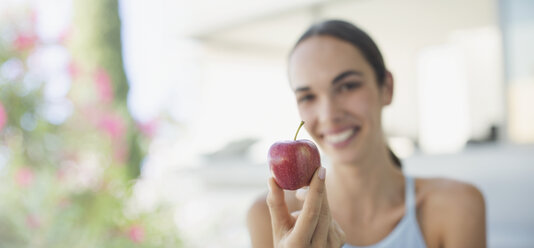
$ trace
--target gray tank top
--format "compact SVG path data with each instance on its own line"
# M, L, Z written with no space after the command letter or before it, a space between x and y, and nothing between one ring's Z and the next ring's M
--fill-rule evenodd
M413 248L426 248L425 242L416 217L415 188L415 183L412 177L405 176L406 185L405 188L405 205L406 210L405 215L389 235L377 243L369 246L353 246L346 243L342 248L404 248L408 247Z

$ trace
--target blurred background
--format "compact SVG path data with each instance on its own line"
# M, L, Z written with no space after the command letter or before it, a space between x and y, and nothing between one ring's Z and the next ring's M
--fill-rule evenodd
M534 95L534 0L273 0L269 1L227 0L174 1L170 0L1 0L0 8L0 247L250 247L245 223L246 211L256 196L265 191L268 174L266 154L272 142L291 138L300 121L286 75L286 58L297 38L313 22L328 18L339 18L353 22L368 32L378 44L396 83L393 104L384 110L383 124L391 147L403 160L403 170L410 175L430 177L449 177L472 183L480 188L486 198L488 247L534 247ZM301 132L301 139L310 136Z

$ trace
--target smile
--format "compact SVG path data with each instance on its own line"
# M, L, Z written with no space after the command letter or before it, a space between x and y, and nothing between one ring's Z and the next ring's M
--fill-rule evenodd
M353 129L348 129L344 131L334 134L332 134L324 135L324 140L331 145L335 146L336 147L341 147L349 143L350 139L351 139L356 135L359 130L359 128L351 128Z

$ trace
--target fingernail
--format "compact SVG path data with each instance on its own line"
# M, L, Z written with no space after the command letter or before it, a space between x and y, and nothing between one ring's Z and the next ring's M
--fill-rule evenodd
M326 179L325 178L326 173L326 169L324 167L320 167L318 174L319 178L322 180Z

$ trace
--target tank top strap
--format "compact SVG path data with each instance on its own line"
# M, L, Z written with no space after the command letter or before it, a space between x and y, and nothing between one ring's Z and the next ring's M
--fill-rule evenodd
M374 244L366 246L352 246L348 244L344 244L343 248L404 248L408 247L413 248L426 248L426 245L416 217L416 210L415 179L405 175L405 215L391 232L385 238Z
M415 182L414 178L406 175L405 178L405 200L406 216L410 216L415 215L416 204L415 195Z

